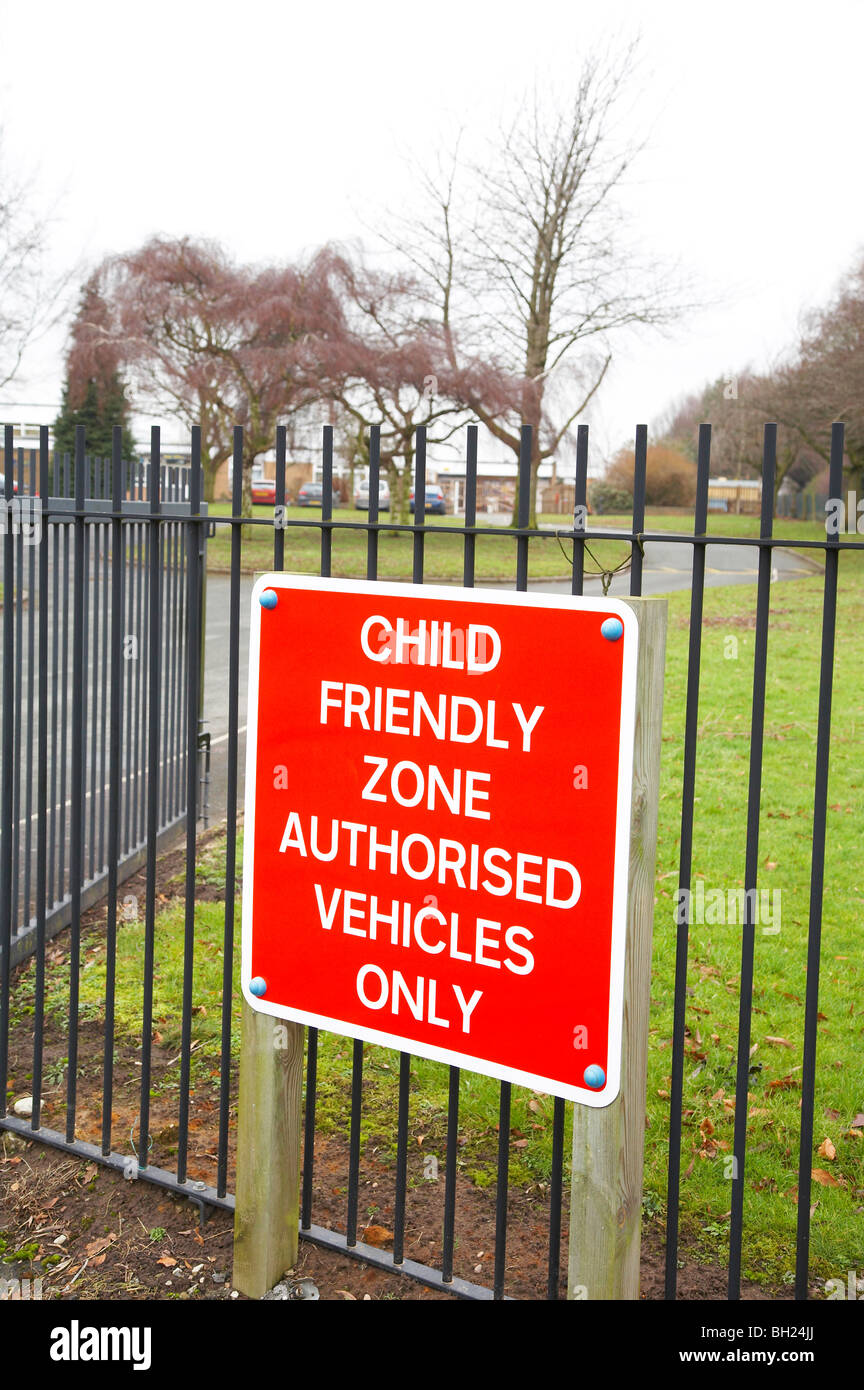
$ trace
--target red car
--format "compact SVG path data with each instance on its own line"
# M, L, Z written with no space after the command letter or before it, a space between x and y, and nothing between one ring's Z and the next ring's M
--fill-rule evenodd
M276 499L276 485L275 480L261 479L252 482L251 489L252 503L275 505Z

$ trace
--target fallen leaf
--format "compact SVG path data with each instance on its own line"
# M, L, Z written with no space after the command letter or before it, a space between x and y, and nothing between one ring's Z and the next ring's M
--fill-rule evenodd
M844 1185L825 1170L820 1168L813 1168L812 1173L812 1178L817 1182L824 1186L839 1187Z
M703 1138L707 1138L714 1133L715 1127L710 1119L706 1117L700 1124L699 1129L703 1136Z
M172 1268L177 1264L177 1260L172 1256L167 1254L162 1256L157 1260L157 1264L167 1267Z
M864 1130L856 1128L852 1128L843 1136L847 1138L860 1139L864 1134Z
M817 1150L817 1155L832 1162L836 1157L836 1150L834 1145L830 1139L826 1137Z
M667 1091L662 1089L657 1089L657 1096L662 1099L669 1099L671 1094Z
M780 1045L786 1047L792 1047L793 1045L790 1041L784 1038L776 1036L766 1036L765 1039L766 1043L773 1045Z
M529 1141L524 1138L513 1141L513 1148L523 1148L527 1147Z
M864 1113L858 1113L852 1121L851 1125L856 1128L860 1127L864 1127Z
M336 1295L348 1301L357 1301L356 1296L352 1293L346 1290L336 1290Z
M363 1233L363 1239L365 1243L379 1247L384 1246L392 1242L394 1238L393 1232L383 1226L377 1225L368 1225Z
M98 1255L109 1247L115 1238L115 1234L112 1233L108 1236L99 1238L86 1245L86 1254L92 1257Z

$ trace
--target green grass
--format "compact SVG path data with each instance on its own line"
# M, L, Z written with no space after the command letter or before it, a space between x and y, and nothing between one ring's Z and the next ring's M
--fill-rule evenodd
M427 582L462 583L464 550L462 517L428 517L429 524L446 527L455 533L451 536L440 532L427 534L424 543L424 571ZM571 572L572 541L556 539L554 529L566 530L572 525L569 516L545 515L538 520L548 533L529 542L529 574L532 579L567 579ZM512 581L516 571L516 542L508 527L494 527L491 534L476 537L475 576L478 581ZM586 574L615 568L631 554L628 542L601 539L604 529L630 529L631 518L621 515L591 516L585 561ZM255 524L244 526L240 568L247 573L266 571L272 567L274 534L271 523L273 508L261 505L254 508ZM309 524L285 529L285 568L292 572L319 574L321 557L321 530ZM367 536L363 530L337 529L332 536L332 574L337 577L365 577L367 561ZM409 534L383 530L378 541L378 575L384 579L411 579L413 570L414 538ZM710 514L709 535L759 536L759 517ZM216 536L208 541L207 562L210 573L230 570L231 526L218 525ZM825 539L824 525L817 522L776 521L775 534L782 539ZM693 527L689 517L649 513L646 518L646 531L689 531ZM312 523L321 514L310 508L288 507L286 520ZM365 522L365 513L344 507L333 514L340 523ZM212 503L208 509L212 518L231 516L230 503ZM818 564L820 553L812 550L809 554ZM481 513L478 524L484 525L487 519Z
M781 892L781 931L756 934L743 1264L746 1277L781 1283L794 1265L800 1096L823 580L816 576L774 586L772 596L759 852L759 886ZM831 1175L837 1186L813 1184L811 1271L832 1278L861 1266L864 1249L864 1139L850 1134L851 1122L864 1108L861 920L864 913L864 885L859 874L864 771L864 564L858 554L841 557L832 727L813 1166ZM687 1241L706 1261L726 1259L732 1146L739 993L741 928L731 923L708 923L690 928L681 1210ZM755 590L745 586L710 589L705 596L692 876L723 892L743 887L752 699ZM661 1220L665 1210L677 883L690 596L685 592L670 596L662 756L649 1054L644 1211ZM219 1050L224 906L201 901L195 910L194 1063L203 1078L215 1068ZM494 1183L498 1084L464 1072L460 1106L460 1172L482 1185ZM551 1169L551 1099L513 1089L512 1183L541 1192ZM179 1047L184 905L175 901L160 912L157 923L154 1023L170 1048ZM440 1063L412 1060L409 1128L412 1145L443 1163L448 1072ZM382 1155L394 1153L398 1055L383 1049L365 1048L363 1138ZM352 1043L336 1036L321 1036L318 1123L323 1133L345 1135L349 1112ZM117 1033L130 1041L139 1040L144 925L133 921L120 931L117 973ZM86 946L81 981L81 1015L99 1017L104 989L104 949L91 939ZM224 844L216 841L200 857L198 881L211 886L224 881ZM67 976L48 970L48 1009L62 1019L68 996ZM15 988L16 1018L33 1006L31 966ZM826 1138L836 1147L833 1161L815 1152ZM234 996L232 1042L239 1042L239 1007Z

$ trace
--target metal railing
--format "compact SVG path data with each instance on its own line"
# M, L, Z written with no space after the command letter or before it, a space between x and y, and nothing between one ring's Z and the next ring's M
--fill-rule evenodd
M40 455L41 539L28 555L6 539L4 612L0 874L0 1106L5 1098L12 927L18 902L33 905L37 977L33 1048L33 1114L29 1120L6 1114L0 1126L122 1169L205 1204L232 1209L228 1183L233 1085L232 1027L240 727L241 581L245 527L272 529L274 570L284 569L286 533L312 530L320 535L319 573L332 574L334 533L364 533L366 578L377 580L382 530L411 537L413 582L424 583L426 537L439 533L461 538L463 585L474 586L478 535L514 550L515 590L528 588L530 544L572 545L571 594L583 594L586 549L595 539L628 541L630 593L642 594L645 542L673 544L693 554L680 815L679 892L691 889L702 625L707 553L712 544L754 547L758 554L739 1015L735 1093L735 1171L731 1186L728 1297L740 1296L757 876L772 562L776 546L820 553L825 562L802 1080L795 1294L807 1297L823 873L839 551L864 548L864 541L833 536L777 540L772 532L777 427L765 426L760 535L707 535L711 427L700 428L693 530L653 533L645 529L647 429L637 428L631 528L590 532L585 519L589 430L578 427L574 525L556 530L530 527L531 430L522 427L517 511L512 528L477 524L477 427L467 431L464 525L430 523L425 514L426 436L416 432L415 514L409 524L379 515L380 433L371 430L369 513L333 516L333 429L323 432L323 494L320 515L285 516L286 431L276 437L276 519L242 516L243 435L235 430L231 515L203 514L200 433L195 430L182 499L173 500L159 467L159 432L154 432L146 495L126 498L120 469L101 498L86 497L83 440L75 456L75 502L49 488L47 446ZM230 529L227 672L228 713L224 912L215 1180L211 1184L188 1177L195 932L202 571L188 557L201 557L206 526ZM310 1027L307 1038L300 1230L305 1239L468 1298L505 1298L512 1084L500 1082L492 1288L454 1277L461 1073L450 1067L440 1269L405 1258L410 1199L407 1177L411 1057L399 1055L393 1252L363 1244L358 1219L365 1044L353 1043L344 1231L315 1222L316 1120L320 1058L318 1033ZM152 1052L157 853L160 829L186 811L184 945L176 1168L171 1171L148 1162ZM112 1040L120 864L140 848L146 863L139 1137L133 1156L112 1147ZM78 1020L77 980L85 886L98 871L107 888L105 1038L101 1144L76 1137L75 1055ZM65 1134L41 1125L40 1103L48 922L63 882L69 899L71 976ZM688 949L687 921L677 927L671 1068L665 1296L677 1296ZM546 1297L560 1297L566 1106L556 1098L552 1118L552 1168L549 1186ZM142 667L123 666L124 605L146 652ZM57 810L71 786L81 795L68 819L68 869L56 831ZM830 490L841 495L843 426L832 431ZM54 596L35 613L18 602L25 571L33 594ZM15 858L23 842L27 887L19 889ZM6 448L6 498L13 496L14 460ZM17 696L22 669L27 673L29 700ZM28 663L15 664L24 642ZM94 576L89 600L84 576Z

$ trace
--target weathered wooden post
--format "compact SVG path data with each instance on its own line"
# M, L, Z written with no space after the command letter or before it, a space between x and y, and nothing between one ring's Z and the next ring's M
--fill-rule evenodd
M304 1026L256 1012L243 1000L237 1144L238 1159L235 1212L233 1286L251 1298L260 1298L296 1263L298 1244Z
M645 1120L646 1070L663 694L667 605L664 599L623 599L637 614L639 630L625 959L621 1083L618 1097L603 1109L574 1104L568 1291L569 1299L612 1300L639 1298L640 1231Z

